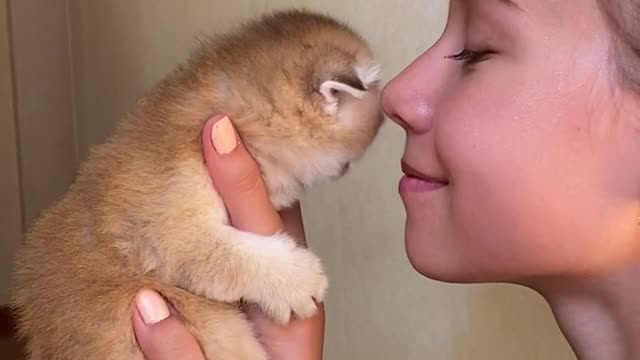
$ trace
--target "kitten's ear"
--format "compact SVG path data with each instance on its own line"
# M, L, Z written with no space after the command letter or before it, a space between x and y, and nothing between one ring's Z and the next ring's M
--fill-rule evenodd
M366 89L361 80L355 75L355 74L352 76L335 76L330 80L324 81L320 86L319 92L323 95L325 102L325 111L330 114L336 114L340 101L347 97L351 97L357 99L362 99L366 93Z

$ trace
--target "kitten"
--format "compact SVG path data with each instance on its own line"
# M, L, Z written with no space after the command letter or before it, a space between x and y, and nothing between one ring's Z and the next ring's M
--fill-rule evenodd
M292 314L303 319L316 313L314 299L322 302L328 284L319 258L309 250L297 246L287 234L260 236L231 228L225 207L210 180L203 162L200 133L205 120L213 113L222 112L230 116L241 138L258 163L272 201L278 210L290 206L310 187L322 181L340 177L348 165L361 157L375 138L384 119L378 104L380 73L367 42L347 26L327 16L303 10L289 10L266 15L224 35L206 41L190 59L147 94L106 143L94 149L67 193L35 222L18 257L13 303L19 322L19 332L27 341L31 358L56 359L142 359L132 328L133 300L137 291L144 286L158 291L172 303L197 338L208 358L219 360L267 359L266 354L255 338L250 325L237 306L240 300L255 304L278 323L286 323Z

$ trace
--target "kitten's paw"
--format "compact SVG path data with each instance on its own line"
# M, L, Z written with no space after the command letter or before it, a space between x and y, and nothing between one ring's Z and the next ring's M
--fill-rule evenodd
M290 320L292 313L298 318L305 319L315 315L317 311L316 302L323 302L328 286L328 279L324 273L321 261L314 253L307 249L295 247L289 247L286 252L273 259L274 262L265 269L264 277L256 280L257 285L254 300L262 309L265 314L278 324L287 324Z

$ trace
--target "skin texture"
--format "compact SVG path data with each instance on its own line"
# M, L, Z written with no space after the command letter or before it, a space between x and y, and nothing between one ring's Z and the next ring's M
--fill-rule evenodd
M122 121L106 143L95 147L67 193L34 223L17 258L12 304L17 316L19 333L25 340L31 358L64 359L142 359L130 322L136 310L131 304L141 289L152 289L167 299L181 316L209 359L262 360L268 358L241 306L244 302L257 306L276 324L285 325L293 318L313 318L326 293L328 283L319 258L309 249L297 245L292 236L283 232L266 231L242 218L231 227L229 214L216 187L227 187L222 176L214 184L203 161L202 129L209 115L222 112L230 117L216 122L216 149L232 160L231 148L238 139L255 160L257 169L250 176L261 176L268 201L279 211L294 205L307 188L341 177L350 163L359 160L374 139L383 120L379 105L379 72L366 41L348 27L331 18L306 11L282 11L262 17L202 43L190 59L155 86ZM250 177L235 186L251 186Z
M203 132L203 149L209 174L215 183L228 210L232 225L242 230L268 234L284 229L302 244L306 244L299 204L278 214L269 200L261 177L257 175L257 166L254 160L242 145L223 157L217 155L208 139L211 126L222 117L214 115L205 125ZM320 311L313 318L304 320L294 319L286 326L279 326L273 323L258 310L249 308L248 315L256 328L262 344L264 344L271 359L277 360L296 359L322 359L322 352L324 328L324 307L320 304ZM148 360L180 359L205 359L197 342L177 315L173 314L166 320L158 324L146 326L136 311L133 321L137 340Z
M611 34L595 1L520 0L516 1L452 0L447 26L441 38L385 87L382 100L385 112L406 130L407 140L403 158L413 173L439 179L439 188L429 191L400 186L407 214L405 248L413 266L426 277L452 282L509 282L531 287L545 296L580 359L636 359L640 353L640 286L637 280L640 276L640 161L640 139L637 96L618 86L613 75ZM491 54L474 63L448 58L466 48L476 51L492 50Z

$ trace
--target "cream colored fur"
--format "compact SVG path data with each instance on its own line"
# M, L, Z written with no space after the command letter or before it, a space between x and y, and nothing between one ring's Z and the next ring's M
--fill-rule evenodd
M79 360L143 359L131 326L134 294L144 286L158 291L175 307L200 342L208 358L218 360L263 360L266 356L238 305L240 300L258 305L279 324L288 322L291 316L306 318L316 313L315 301L323 301L328 284L320 259L309 250L298 246L287 234L261 236L232 229L222 201L213 187L202 158L201 128L211 114L223 112L229 115L250 152L257 161L273 204L279 209L292 205L312 185L340 177L352 162L360 158L376 136L383 119L378 105L379 73L367 43L346 26L330 18L304 11L285 11L250 22L235 31L203 43L190 60L150 91L121 123L114 135L104 144L95 148L67 193L35 222L17 259L13 305L32 358Z

